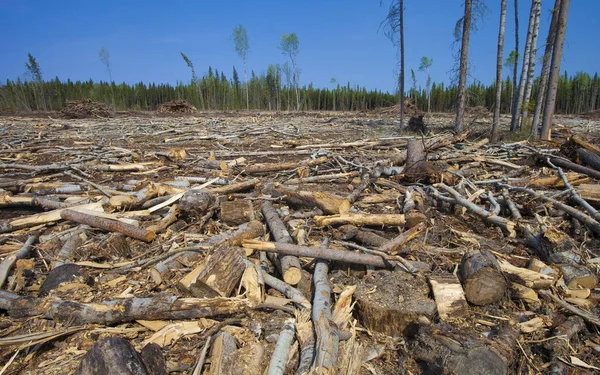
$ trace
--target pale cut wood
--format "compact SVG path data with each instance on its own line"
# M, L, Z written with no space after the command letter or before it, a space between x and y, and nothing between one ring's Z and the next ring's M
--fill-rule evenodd
M55 222L61 220L61 213L68 208L63 208L48 212L15 219L9 221L7 226L10 230L28 227ZM73 210L84 209L103 212L102 203L101 201L83 205L73 206L67 209ZM0 225L0 232L2 232L3 225Z
M520 284L512 282L514 283L510 283L510 290L512 299L517 299L521 300L532 309L536 309L540 307L541 303L537 294L534 290L530 288Z
M347 199L338 197L325 192L314 192L302 191L290 186L285 186L277 184L266 184L263 189L263 192L274 197L281 197L287 202L294 205L309 207L317 207L327 214L338 214L343 212L347 212L350 207L350 203Z
M178 287L190 293L196 297L228 297L238 284L244 271L246 266L240 254L239 249L231 247L220 247L212 254L208 258L205 263L197 267L178 282Z
M217 335L212 345L211 354L210 368L206 375L224 375L229 373L226 369L226 360L237 348L234 337L227 332L223 331Z
M587 267L582 265L572 264L559 264L558 267L562 273L565 283L569 289L574 289L583 288L590 289L594 289L598 285L598 281L595 274Z
M505 260L500 260L499 264L503 272L512 279L527 287L535 289L543 289L548 288L554 284L554 277L550 275L540 273L533 270L514 266Z
M405 214L366 214L348 213L343 215L317 216L314 218L317 225L322 226L337 224L348 224L370 226L383 226L387 225L394 226L404 226L405 222Z
M432 275L429 279L437 309L440 319L444 321L452 321L452 320L465 318L469 315L469 310L462 286L455 274L441 274L439 275Z
M576 190L580 197L591 203L596 205L600 205L600 184L580 184Z
M248 200L244 201L236 200L234 201L225 201L221 202L220 209L220 217L221 221L228 225L232 225L236 226L254 220L254 209L252 203L252 201Z

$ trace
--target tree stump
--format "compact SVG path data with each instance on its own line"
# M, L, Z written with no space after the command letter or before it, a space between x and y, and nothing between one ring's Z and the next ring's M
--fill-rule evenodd
M459 269L459 275L465 291L465 296L470 303L477 305L485 305L498 302L504 295L506 288L506 280L495 257L487 250L480 249L465 253L461 261Z
M165 362L159 348L145 348L141 351L146 355L140 355L134 348L128 340L116 337L109 337L96 342L93 346L83 357L74 375L93 375L104 374L127 375L161 375L168 374L164 366ZM144 362L144 357L149 359L148 363Z
M39 296L42 297L46 296L53 290L57 288L60 284L73 281L77 279L78 277L83 276L81 272L80 267L74 264L69 263L57 267L51 270L41 286L39 292Z
M380 332L390 336L401 336L405 328L415 319L422 316L433 318L436 312L436 304L429 297L429 288L423 275L413 276L401 271L376 270L369 277L359 283L355 295L358 307L357 311L361 321L368 330Z
M228 225L236 226L254 220L254 211L253 206L251 201L247 200L237 200L235 201L227 201L221 202L220 211L220 218L222 222Z

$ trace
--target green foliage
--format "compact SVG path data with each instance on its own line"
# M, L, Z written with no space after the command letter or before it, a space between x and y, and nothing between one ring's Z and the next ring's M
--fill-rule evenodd
M110 57L109 52L105 47L101 47L99 51L99 57L101 62L106 68L109 75L109 79L112 83L112 75L110 65Z
M232 35L232 38L234 42L234 46L236 51L241 58L246 61L249 50L249 39L246 30L241 24L234 28Z
M290 57L290 59L295 60L299 52L299 41L297 35L294 33L289 34L283 33L280 39L280 43L279 48L282 52L284 54Z
M42 81L42 76L41 69L36 59L30 54L32 53L28 53L28 62L25 63L25 65L27 73L33 81L37 83L41 83L43 80Z
M512 50L509 55L504 64L505 67L513 67L516 61L517 63L518 61L520 56L518 52L514 50Z

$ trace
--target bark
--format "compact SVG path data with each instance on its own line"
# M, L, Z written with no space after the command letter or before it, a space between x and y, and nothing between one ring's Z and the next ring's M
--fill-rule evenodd
M146 349L146 356L140 355L129 341L123 338L113 337L108 337L97 342L92 347L83 357L74 375L118 374L123 375L152 375L167 374L165 362L161 352L156 350L152 357L148 356L150 349ZM145 358L149 363L145 363Z
M501 0L501 12L498 39L496 74L496 91L493 122L491 137L491 142L496 142L498 139L498 135L500 127L500 117L502 86L503 82L502 77L503 59L504 43L504 39L506 24L506 16L507 0Z
M26 297L11 293L0 291L0 309L6 310L10 316L18 318L40 315L45 318L76 325L77 324L97 324L110 325L138 320L196 319L224 315L236 314L249 308L247 300L232 298L191 298L179 299L175 296L164 295L146 298L127 298L97 303L84 303L59 299Z
M284 223L279 216L279 215L270 201L264 201L262 204L261 209L269 227L272 235L276 242L280 242L293 244L293 238L290 236ZM276 263L285 282L291 285L296 285L302 280L302 267L297 257L288 255L278 255Z
M572 170L576 172L582 173L594 178L600 179L600 171L580 165L564 159L560 158L550 158L550 160L554 165Z
M506 281L497 260L492 253L482 249L465 253L461 261L459 269L459 275L464 287L466 299L470 302L476 305L485 305L498 302L504 296L506 288Z
M588 289L594 289L598 285L598 281L595 274L587 267L582 265L574 264L559 264L558 267L563 275L564 281L567 287L571 289L579 289L583 288Z
M560 5L561 0L555 0L555 4L552 13L552 17L547 38L540 77L540 82L538 88L536 100L536 104L533 117L531 133L535 140L537 139L539 131L540 115L541 115L548 83L548 73L550 60L552 53L556 32L556 27Z
M293 320L289 320L284 323L281 331L268 368L267 375L283 375L284 373L290 349L294 340L295 332L295 325Z
M129 224L114 220L92 215L90 210L85 213L69 209L62 211L60 215L62 219L73 221L82 224L88 225L108 231L121 233L127 236L147 242L151 242L155 238L156 234L152 231Z
M512 91L511 110L511 114L516 105L516 102L518 93L517 89L518 71L518 56L515 56L513 67L513 84ZM514 50L517 55L519 52L519 28L518 5L518 0L514 0L515 30L515 48Z
M534 270L514 266L505 260L498 261L502 271L506 275L509 280L512 280L529 288L538 289L548 288L554 284L554 277L550 275L540 273Z
M534 0L534 17L533 34L531 39L530 54L528 64L528 74L525 86L525 91L523 103L523 107L521 115L521 119L519 128L522 129L524 124L527 120L529 103L533 86L534 75L537 51L537 43L539 31L541 4L541 0Z
M407 146L407 155L405 167L403 173L408 180L412 182L416 182L427 178L433 174L433 171L427 160L427 156L425 152L425 146L422 140L416 139L409 139Z
M456 117L454 129L455 133L459 133L463 131L464 123L464 115L466 104L467 71L468 67L468 53L471 24L472 4L472 0L465 0L465 6L463 19L460 63L460 67L458 87L458 93Z
M404 38L404 23L403 18L404 8L403 6L404 0L399 0L399 21L400 43L400 74L399 81L400 115L400 129L404 129L405 105L405 92L404 88L405 84L405 61Z
M264 173L280 171L305 167L315 166L327 162L328 158L324 156L316 159L303 161L299 162L293 162L277 164L257 164L253 166L244 167L243 171L247 174Z
M578 152L579 157L584 165L588 166L598 171L600 171L600 155L597 154L589 151L585 149L581 148Z
M560 67L562 58L562 54L566 31L570 0L561 0L560 8L557 23L556 35L552 57L549 78L549 87L546 94L545 104L542 122L541 139L550 140L551 132L552 119L555 109L556 99L556 95L558 88L558 82L560 74Z
M209 189L208 191L214 194L223 194L223 195L241 192L253 189L260 181L257 179L252 179L250 180L234 184L227 185L216 188Z
M79 277L83 276L81 268L77 265L71 263L65 264L52 269L45 279L40 288L39 292L39 296L43 297L47 296L50 292L60 286L61 283L71 282L75 280Z

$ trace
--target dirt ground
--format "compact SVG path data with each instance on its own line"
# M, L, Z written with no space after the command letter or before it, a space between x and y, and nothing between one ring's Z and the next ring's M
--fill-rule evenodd
M294 178L355 171L396 157L406 146L407 139L452 135L453 114L426 114L424 120L430 134L421 135L398 130L398 119L377 112L361 113L318 112L302 113L240 112L209 112L180 116L150 113L119 113L110 118L64 119L53 113L25 117L0 116L0 185L10 196L32 196L38 184L52 182L80 187L76 192L45 192L37 194L64 201L71 196L100 199L99 185L106 191L133 194L151 184L174 187L187 177L224 178L234 183L259 178L260 184L285 182ZM555 359L544 343L570 314L545 299L536 309L506 295L501 301L485 306L469 305L469 313L450 324L439 321L427 279L432 275L455 272L465 250L488 247L497 257L524 268L532 254L520 238L509 238L499 228L484 222L481 218L455 207L436 207L425 201L426 229L406 245L401 254L415 264L425 264L428 269L416 279L404 274L392 283L384 280L397 271L374 270L332 262L329 275L335 301L343 289L356 284L359 300L347 330L352 332L352 338L340 344L340 362L346 361L351 349L370 354L358 374L404 374L439 373L424 364L437 360L420 354L430 343L423 337L446 335L451 340L483 342L509 326L541 316L547 324L529 333L521 333L508 359L510 374L546 373ZM86 241L76 250L74 261L114 265L109 268L85 267L81 277L66 287L51 291L51 298L90 303L133 297L152 297L160 294L191 298L175 283L197 266L193 263L168 272L159 283L143 262L180 247L191 246L235 227L221 222L218 209L204 221L181 217L149 243L127 238L129 252L118 254L98 250L107 233L88 228ZM156 331L139 319L112 325L86 324L67 334L70 323L36 316L14 318L0 308L0 363L8 364L4 374L72 374L91 345L106 336L126 337L138 351ZM471 172L469 179L474 182L504 178L512 169L472 159L478 155L523 167L521 178L545 177L553 174L532 160L527 151L507 151L499 146L481 144L472 154L456 155L490 135L491 116L466 122L471 133L461 143L448 145L430 154L455 158L439 167ZM287 309L253 309L235 314L206 318L207 328L219 321L236 340L240 364L248 359L242 350L253 341L265 347L260 368L267 367L283 322L292 315ZM376 182L367 187L353 206L362 213L401 213L403 195L411 185L427 190L429 183L404 181L391 175L388 184ZM30 272L25 272L21 285L13 279L7 284L23 296L36 297L65 240L53 239L36 246ZM204 329L192 334L185 334L161 348L170 374L190 374L210 329ZM597 145L600 134L600 119L560 116L554 122L554 142L536 143L534 147L545 152L553 151L573 133ZM318 247L323 238L342 239L339 226L317 226L310 216L295 218L294 214L312 212L275 199L276 208L293 233L292 220L301 219L308 246ZM13 253L35 230L45 237L71 229L77 225L66 221L0 233L0 258ZM600 367L598 327L588 322L586 328L572 339L569 354L591 366ZM299 185L303 191L324 192L343 198L352 193L360 181L360 172L351 177ZM569 224L560 215L550 214L543 204L527 210L530 199L521 194L513 198L530 214L526 219L535 223L533 211L543 216L547 224L569 231ZM294 167L250 176L243 171L245 166L299 162L327 156L326 163L308 167ZM403 300L419 306L403 315L407 322L397 325L402 332L390 332L385 321L365 327L366 314L383 314L395 328L397 314L404 314ZM41 212L36 207L0 205L0 223ZM3 341L20 334L61 333L54 338L35 345L12 344ZM222 195L224 201L251 201L260 221L260 192L253 190ZM575 238L588 259L600 258L597 235ZM395 225L366 229L390 240L403 231ZM134 217L145 228L164 219L165 210L145 217ZM526 130L516 134L501 132L504 145L527 140ZM109 171L92 168L96 165L142 165L132 171ZM596 370L575 365L566 358L569 374L591 374ZM301 259L305 271L312 273L315 263L306 257ZM9 165L55 166L55 169L13 168ZM213 168L206 166L213 160L228 162L228 167ZM297 353L293 354L286 373L294 373ZM298 287L310 299L311 285ZM386 310L371 313L362 303ZM131 208L110 209L111 213L122 214ZM502 116L503 127L507 129L510 117ZM331 243L331 249L346 249L339 243ZM135 266L113 266L133 260ZM241 168L231 164L243 157ZM282 294L271 290L266 292L282 298ZM388 295L394 295L395 301L384 301ZM555 193L563 188L545 187ZM598 275L598 263L591 267ZM598 289L589 298L598 298ZM230 373L245 373L240 368ZM597 306L590 313L599 314Z

